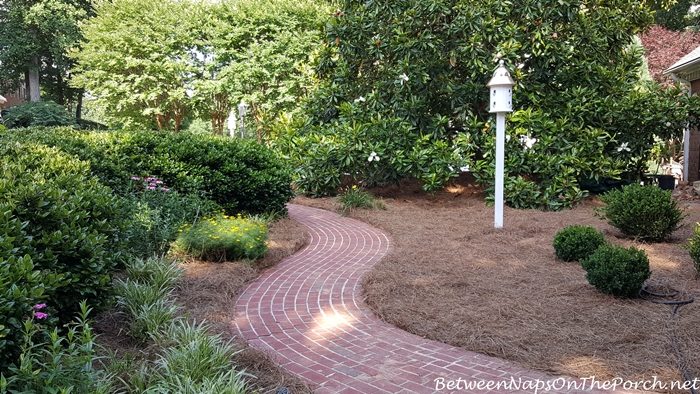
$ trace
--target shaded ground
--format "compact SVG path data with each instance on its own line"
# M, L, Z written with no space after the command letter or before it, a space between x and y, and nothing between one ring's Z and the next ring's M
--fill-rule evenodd
M679 347L691 378L700 378L700 304L683 305L670 320L671 307L637 299L623 300L599 293L585 280L585 272L577 262L566 263L555 258L552 242L556 232L571 224L591 225L603 230L610 242L644 249L649 256L652 272L650 282L678 289L684 295L698 296L699 282L688 253L682 247L692 235L692 225L700 220L700 205L689 206L684 224L666 243L643 244L626 239L615 229L593 215L593 208L602 204L592 197L573 210L560 212L505 209L503 229L493 229L493 207L487 207L479 189L471 186L468 178L460 178L456 186L434 196L427 195L416 185L406 185L400 190L391 188L371 191L385 198L387 210L353 210L348 215L367 222L391 234L393 248L389 255L365 276L363 283L365 300L383 320L415 334L478 352L515 361L529 368L548 373L599 379L654 380L668 383L683 380L670 334L672 329L676 330ZM334 199L310 199L299 197L293 202L338 211L339 207Z
M287 217L272 224L270 228L269 240L270 248L265 257L253 265L241 262L210 263L199 261L190 261L183 263L186 273L175 292L178 304L188 311L190 319L200 322L206 320L212 334L219 334L226 340L234 338L233 311L236 299L247 285L261 274L264 269L274 265L281 260L299 250L307 240L307 234L301 225ZM234 357L238 367L257 377L250 380L252 387L262 389L261 393L276 393L279 388L286 387L296 394L308 394L313 392L303 381L275 365L268 353L247 346L242 340L234 339L236 347L240 352ZM102 314L95 323L95 327L99 334L98 342L115 352L121 357L126 353L133 355L141 355L147 350L147 345L131 340L126 330L126 326L119 314L108 312Z

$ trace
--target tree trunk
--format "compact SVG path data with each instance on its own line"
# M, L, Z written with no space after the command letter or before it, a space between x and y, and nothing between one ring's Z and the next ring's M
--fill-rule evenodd
M29 67L27 80L28 84L27 88L29 92L29 101L36 102L40 100L39 75L39 60L36 56L32 58L31 63Z
M77 120L81 120L82 118L82 108L83 102L84 88L79 91L78 97L78 101L77 102L75 116Z

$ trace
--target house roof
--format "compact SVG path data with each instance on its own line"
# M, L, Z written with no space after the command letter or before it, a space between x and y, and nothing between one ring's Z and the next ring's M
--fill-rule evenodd
M669 74L673 73L681 75L684 79L691 80L690 78L686 78L695 72L700 71L700 46L699 46L676 62L672 66L667 69L663 71L663 74ZM696 79L700 79L699 76L693 76L692 80Z

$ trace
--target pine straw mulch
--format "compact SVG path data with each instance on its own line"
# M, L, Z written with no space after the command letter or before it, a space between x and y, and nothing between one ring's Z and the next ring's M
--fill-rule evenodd
M186 269L185 275L174 293L178 303L187 314L190 320L199 322L206 321L210 334L218 334L225 340L233 340L236 349L240 351L233 357L237 366L256 377L249 380L250 386L264 394L275 393L284 386L296 394L310 394L314 391L300 379L278 366L267 352L250 347L241 339L235 337L236 331L233 321L233 309L238 297L247 285L258 277L263 271L299 250L308 241L308 234L301 225L287 217L274 222L270 227L268 252L264 258L252 264L241 262L231 262L215 263L200 261L187 261L181 264ZM95 322L95 330L99 333L98 342L121 358L127 353L133 356L142 357L148 352L148 345L135 341L128 336L127 326L121 315L112 311L101 314Z
M493 229L493 207L486 206L481 190L467 176L461 176L453 186L431 197L416 184L406 184L401 187L371 190L373 194L384 198L387 210L351 210L347 215L374 225L390 234L393 243L390 253L363 278L364 298L376 314L389 323L418 335L477 352L514 361L528 368L551 374L578 377L594 376L597 380L617 378L636 381L657 379L664 382L683 381L669 331L674 328L691 378L700 378L700 301L681 307L673 319L669 319L671 307L639 299L620 299L600 293L585 280L585 272L577 262L564 262L556 258L552 244L556 232L571 224L591 225L604 231L607 241L627 247L643 248L649 256L652 273L650 284L674 287L685 296L699 297L699 280L687 251L682 247L693 234L692 226L700 220L700 205L689 205L683 226L665 243L645 244L626 239L617 230L595 216L593 208L603 204L593 196L571 211L549 212L505 208L503 229ZM293 202L341 212L335 199L310 199L299 197Z

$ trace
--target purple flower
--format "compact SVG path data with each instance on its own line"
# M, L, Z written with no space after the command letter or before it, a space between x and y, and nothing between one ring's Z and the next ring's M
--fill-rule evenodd
M163 181L159 180L157 180L154 182L158 185L163 184Z
M48 314L41 312L34 312L34 316L38 319L40 320L44 319L48 317Z
M40 303L42 304L38 304L34 305L34 309L39 310L40 310L46 307L46 304L44 303Z
M136 176L133 176L129 179L138 181L142 180L140 178Z
M147 189L150 190L155 190L155 186L148 186Z
M161 187L160 190L164 192L169 192L170 190L169 188L165 187Z

